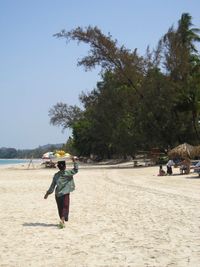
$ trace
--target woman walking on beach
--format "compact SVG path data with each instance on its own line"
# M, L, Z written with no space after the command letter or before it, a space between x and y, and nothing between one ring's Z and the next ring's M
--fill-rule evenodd
M61 221L59 225L62 229L65 225L65 221L68 221L69 210L70 200L70 192L74 191L75 189L75 185L73 177L78 171L78 165L76 161L78 159L75 157L73 157L72 160L74 163L74 168L70 170L66 170L66 165L65 161L59 161L57 165L59 169L59 170L54 176L51 184L44 197L44 199L47 199L49 194L53 193L53 192L55 188L55 197L57 205L59 216Z

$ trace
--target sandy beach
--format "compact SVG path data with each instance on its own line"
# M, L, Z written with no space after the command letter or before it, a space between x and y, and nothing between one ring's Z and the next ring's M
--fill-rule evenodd
M158 167L142 167L134 168L130 165L121 164L117 165L80 165L79 173L75 177L76 189L71 195L70 217L65 229L58 229L57 225L59 221L53 193L47 200L43 199L44 194L48 188L56 169L46 169L39 166L29 169L24 165L0 167L0 267L46 267L99 267L177 267L200 267L200 179L194 172L187 175L178 175L179 169L174 169L174 176L157 177Z

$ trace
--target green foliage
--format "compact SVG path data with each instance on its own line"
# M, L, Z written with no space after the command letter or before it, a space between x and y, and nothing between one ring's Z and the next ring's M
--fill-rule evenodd
M169 158L168 157L164 155L160 155L158 158L157 162L155 163L159 165L164 165L168 162Z
M16 158L17 154L17 150L14 148L0 148L0 158L7 159Z
M72 155L79 155L79 151L77 151L74 145L74 141L72 137L69 137L66 143L66 144L63 145L61 149L66 152Z
M25 158L29 159L34 158L42 158L42 155L48 151L54 151L61 147L61 145L44 145L46 146L42 146L34 149L31 149L17 150L14 148L0 148L0 158L5 159L17 158L21 158L25 159Z
M195 46L195 43L200 41L199 35L200 31L199 29L191 28L193 25L191 21L192 17L187 13L183 13L180 20L178 22L178 29L171 27L168 32L163 39L163 46L165 58L165 63L166 68L169 72L170 77L176 84L174 95L175 95L174 102L174 107L176 111L179 116L184 118L186 124L190 125L191 129L187 127L188 134L186 133L187 136L193 139L197 144L200 140L199 127L199 117L200 107L199 103L200 99L200 66L199 62L200 58L197 50Z
M49 113L51 123L64 129L68 127L72 128L73 137L68 144L69 149L74 150L80 155L87 155L94 154L102 158L106 157L134 155L138 149L146 150L155 147L164 148L185 142L194 143L199 143L200 139L199 117L200 107L200 58L195 43L200 41L199 33L200 29L192 28L191 15L184 13L178 23L177 28L171 27L159 42L157 48L151 52L148 47L146 56L139 56L136 49L132 51L123 46L119 47L116 40L112 40L112 36L103 34L99 28L90 26L85 29L79 27L69 32L63 31L54 36L87 44L90 48L88 55L79 60L78 64L84 66L87 71L98 65L102 69L102 80L98 82L96 88L89 93L80 95L80 100L84 109L80 110L75 106L59 103L52 108Z

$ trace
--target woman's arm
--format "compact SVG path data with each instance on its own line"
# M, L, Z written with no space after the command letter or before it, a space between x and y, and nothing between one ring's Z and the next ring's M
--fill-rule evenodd
M44 196L44 199L47 199L49 194L53 193L54 189L56 185L56 180L55 182L56 178L55 180L56 176L55 174L52 181L52 182L49 188Z

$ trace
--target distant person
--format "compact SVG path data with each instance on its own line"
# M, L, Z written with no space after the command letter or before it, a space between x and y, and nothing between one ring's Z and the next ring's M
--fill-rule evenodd
M55 197L57 205L59 217L60 217L60 222L59 227L64 229L65 225L65 221L68 221L69 212L70 200L70 192L74 191L75 189L75 185L73 177L78 171L77 157L73 157L72 160L74 163L74 168L70 170L66 170L66 165L65 161L58 161L57 165L59 169L59 170L54 176L51 184L44 197L44 199L47 199L49 194L53 193L53 192L55 188Z
M180 174L189 174L190 170L190 168L191 162L189 158L187 158L183 159L180 163Z
M158 176L162 176L166 175L165 171L163 170L162 165L160 165L159 170Z
M173 160L169 160L166 165L167 167L167 173L168 175L172 175L173 174L172 170L172 166L176 165L175 164Z
M194 166L190 167L190 169L194 169L194 172L198 173L199 177L200 175L200 161L198 161Z

